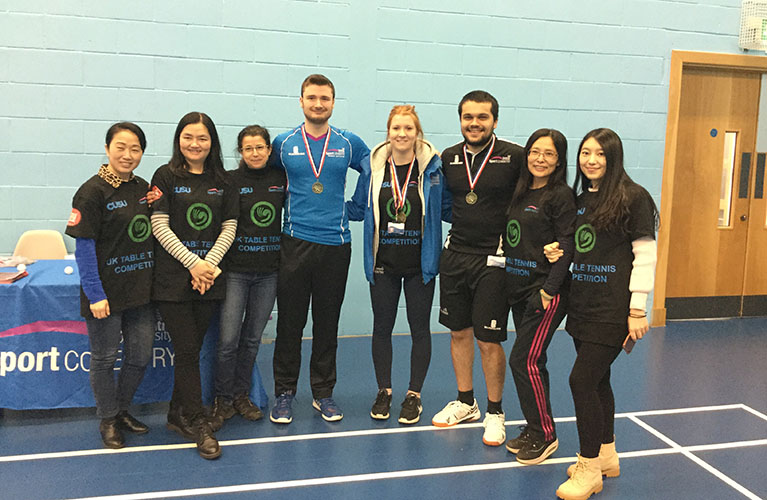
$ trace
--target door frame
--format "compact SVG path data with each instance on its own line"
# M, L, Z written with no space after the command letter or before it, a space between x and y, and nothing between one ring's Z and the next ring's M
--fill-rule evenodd
M660 225L658 235L658 251L656 273L656 284L654 289L651 326L666 326L666 293L669 247L671 235L671 213L673 205L673 188L678 137L679 113L681 98L683 69L693 67L715 69L734 69L767 73L767 57L763 56L672 50L670 69L669 96L665 142L664 163L662 178L660 217Z

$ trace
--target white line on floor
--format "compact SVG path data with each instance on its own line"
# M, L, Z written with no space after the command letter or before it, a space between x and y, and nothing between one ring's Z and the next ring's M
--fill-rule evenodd
M180 490L173 490L94 497L85 497L70 500L138 500L188 497L232 493L239 493L338 484L344 484L368 481L408 478L459 473L465 473L517 468L523 465L515 461L421 469L339 476L283 481ZM699 451L767 445L767 439L750 441L681 447L661 434L647 429L661 439L668 442L673 447L618 453L621 458L635 458L674 454L680 454L694 458L696 462L752 500L760 500L758 497L715 469L693 455L692 451ZM561 457L549 459L539 465L557 465L575 462L575 457ZM646 428L643 422L636 419L631 419L639 425Z
M220 441L220 446L236 446L269 444L326 439L373 436L419 432L438 432L462 430L483 427L481 422L462 424L447 428L438 428L430 426L399 427L383 429L372 429L283 436L278 436ZM0 456L0 463L69 458L119 454L178 450L195 448L195 443L180 443L175 444L135 446L118 449L96 449L38 453L19 455ZM710 406L617 413L615 418L628 418L638 416L649 416L740 409L748 411L766 419L767 417L742 404L731 404L727 405ZM575 421L575 417L556 417L555 422L559 423ZM505 421L506 426L516 426L525 424L524 420Z
M723 473L692 453L689 448L681 446L651 426L634 416L629 416L629 419L663 441L674 449L678 451L683 455L702 467L713 475L739 492L751 500L761 500L761 498ZM699 449L695 451L704 451Z

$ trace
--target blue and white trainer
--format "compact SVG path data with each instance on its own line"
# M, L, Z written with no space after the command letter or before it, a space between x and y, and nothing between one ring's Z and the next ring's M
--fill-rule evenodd
M313 400L313 407L321 413L323 419L330 422L339 421L343 418L343 413L331 396L326 398L316 399Z
M270 413L270 420L275 423L288 424L292 422L292 403L295 396L290 393L282 393L276 398L275 403Z

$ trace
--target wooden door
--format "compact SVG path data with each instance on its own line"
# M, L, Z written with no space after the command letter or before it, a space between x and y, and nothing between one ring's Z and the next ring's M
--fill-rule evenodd
M752 203L757 176L755 148L761 73L734 69L688 67L683 69L679 113L673 191L665 302L667 318L725 317L741 315L744 293L767 296L767 264L753 244L760 238L767 240L763 199Z

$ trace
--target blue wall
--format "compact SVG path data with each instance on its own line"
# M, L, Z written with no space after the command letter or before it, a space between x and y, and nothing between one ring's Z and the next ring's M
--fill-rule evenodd
M64 228L74 190L103 163L103 136L109 124L119 120L135 121L145 129L150 144L137 173L146 178L169 157L174 126L186 111L201 110L213 116L226 149L228 168L234 168L235 135L244 124L263 123L275 134L303 121L298 104L299 84L308 73L322 72L335 82L338 96L332 124L355 131L371 146L384 139L385 120L392 104L415 103L428 138L441 150L460 140L456 106L462 95L476 88L488 89L501 103L498 136L524 143L531 131L545 125L563 130L574 149L584 133L600 125L615 129L625 141L629 173L659 200L668 92L671 49L736 53L741 0L666 1L638 0L553 0L542 2L440 0L254 1L239 0L110 2L102 0L0 0L0 253L10 253L19 235L28 228ZM356 237L341 331L346 334L368 333L372 325L367 288L362 276L361 239L355 223ZM408 331L402 313L395 331ZM356 176L350 173L348 191L352 190Z

